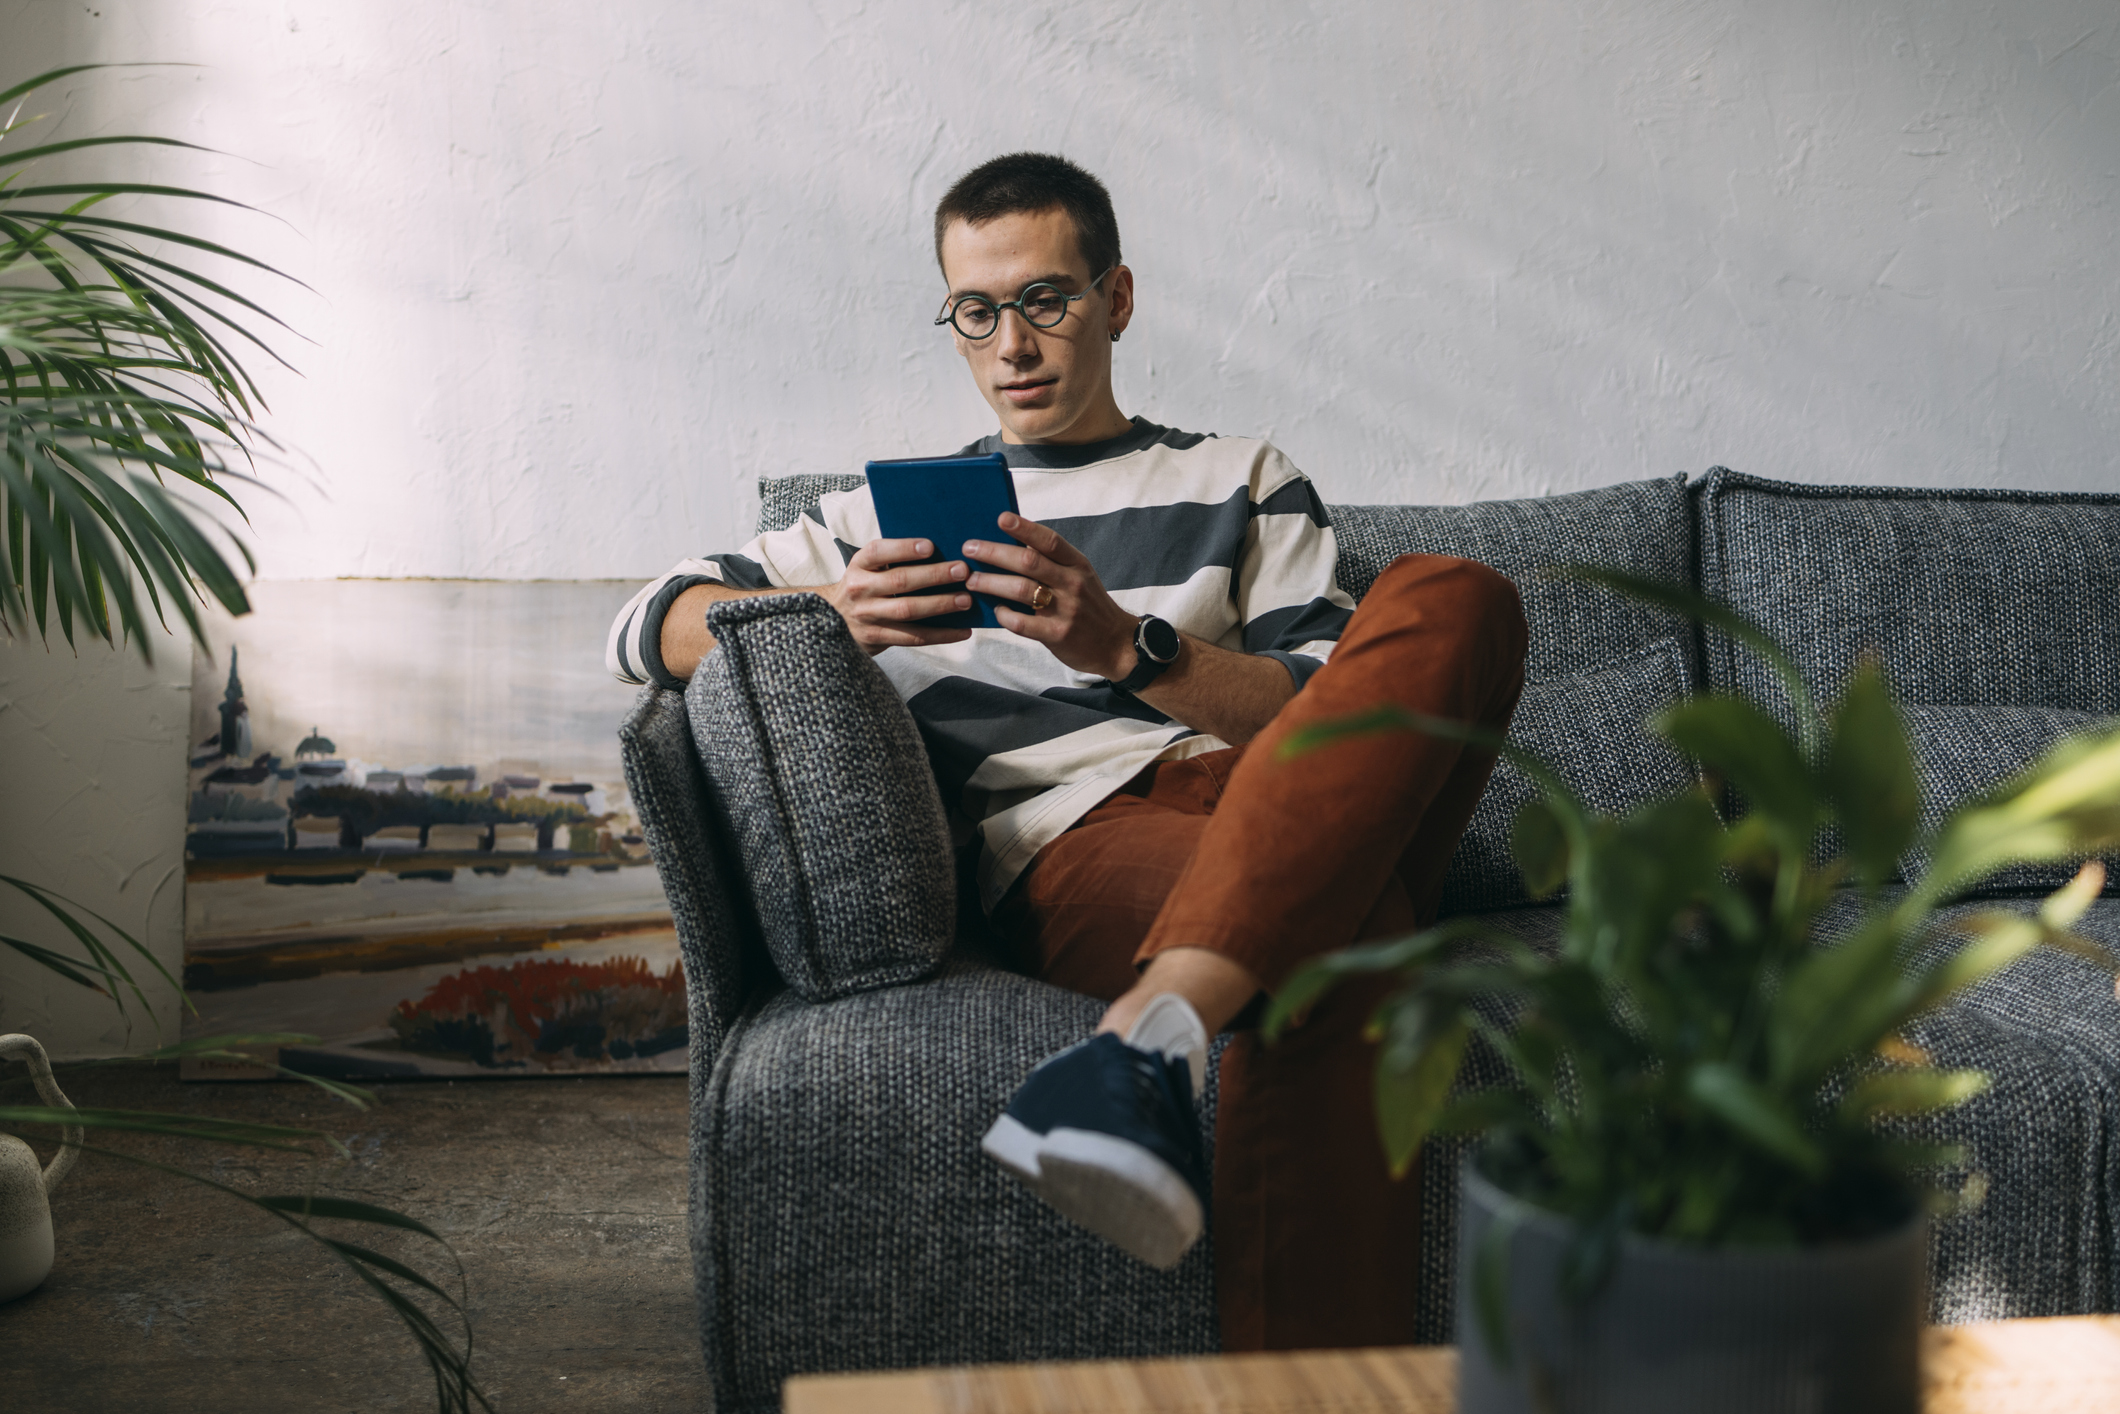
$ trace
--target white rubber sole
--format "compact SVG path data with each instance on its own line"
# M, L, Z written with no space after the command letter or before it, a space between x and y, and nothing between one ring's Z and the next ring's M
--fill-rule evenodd
M992 1125L981 1140L982 1151L1017 1178L1036 1189L1041 1176L1039 1153L1042 1137L1004 1112Z
M1031 1188L1058 1213L1155 1268L1167 1270L1178 1264L1204 1231L1204 1212L1189 1183L1167 1163L1136 1144L1094 1131L1058 1128L1043 1137L1004 1114L981 1139L982 1150Z

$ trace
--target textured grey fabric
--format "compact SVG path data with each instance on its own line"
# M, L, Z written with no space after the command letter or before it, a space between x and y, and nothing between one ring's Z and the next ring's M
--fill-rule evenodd
M2074 956L2043 948L1918 1023L1909 1035L1941 1065L1981 1069L1991 1076L1991 1090L1962 1107L1901 1126L1913 1138L1965 1145L1969 1169L1985 1177L1988 1196L1977 1208L1937 1220L1931 1235L1931 1320L1954 1322L2111 1311L2120 1308L2120 1253L2110 1216L2120 1209L2120 1168L2110 1156L2120 1145L2120 1008L2111 974ZM1458 1166L1470 1145L1459 1138L1431 1141L1421 1157L1422 1249L1418 1341L1443 1344L1453 1339ZM1493 913L1490 921L1542 949L1556 948L1566 921L1563 909L1543 908ZM2077 927L2084 935L2120 952L2120 900L2100 899ZM1474 1048L1457 1083L1462 1088L1508 1083L1508 1070L1492 1052ZM1844 894L1821 921L1824 936L1843 935L1858 915L1855 898ZM1945 921L1988 908L2029 911L2036 899L1961 904L1944 912Z
M855 489L865 484L865 477L857 473L830 474L822 473L804 473L776 478L760 478L759 485L761 502L755 533L763 534L784 529L794 524L799 515L827 494Z
M2115 720L2052 708L1936 706L1916 706L1903 711L1923 795L1922 820L1925 835L1934 832L1951 812L1982 797L2035 763L2065 737L2114 728ZM2017 866L1997 873L1972 892L1982 895L2029 891L2050 892L2068 881L2080 867L2081 859L2063 864ZM1929 866L1928 850L1917 846L1904 862L1907 878L1918 878ZM2120 859L2108 858L2107 894L2120 892Z
M771 969L761 955L754 925L732 898L725 881L731 873L725 836L714 826L681 692L646 686L618 731L625 779L673 914L687 987L690 1063L696 1085L710 1068L754 978L770 979Z
M777 1408L781 1381L795 1373L966 1363L1207 1353L1217 1348L1209 1237L1170 1273L1156 1272L1060 1218L978 1152L979 1137L1029 1070L1048 1055L1091 1034L1102 1003L958 957L934 980L813 1005L783 991L738 1022L695 1124L700 1135L692 1199L695 1252L714 1316L706 1337L707 1362L721 1414ZM1212 1145L1213 1081L1199 1110L1204 1141Z
M1873 650L1900 701L1923 705L2038 706L2101 714L2120 712L2120 495L1800 486L1745 476L1718 467L1699 486L1702 585L1775 634L1822 704L1836 699L1861 653ZM1791 706L1778 680L1752 653L1710 633L1706 661L1708 687L1753 696L1786 716Z
M1666 638L1631 656L1593 670L1527 685L1510 726L1509 741L1552 766L1594 812L1623 815L1639 804L1681 791L1698 780L1685 759L1646 727L1648 717L1682 698L1689 689L1687 654L1677 638ZM1540 793L1530 777L1504 758L1497 765L1445 877L1439 906L1443 916L1522 906L1529 902L1510 844L1514 817Z
M2113 1311L2120 1299L2120 1248L2116 1248L2111 1215L2120 1207L2120 1167L2111 1160L2120 1139L2120 1008L2111 974L2074 957L2042 948L1910 1029L1910 1036L1941 1064L1982 1069L1990 1075L1993 1088L1964 1106L1907 1126L1911 1133L1966 1145L1970 1168L1985 1176L1988 1196L1976 1210L1937 1222L1932 1255L1932 1317L1943 1322ZM2120 901L2101 898L2078 924L2078 931L2111 949L2120 949ZM2016 899L1961 905L1945 912L1948 919L1986 908L2029 912L2038 900Z
M954 929L955 897L949 836L936 783L912 718L884 675L854 643L840 615L819 595L805 593L719 601L708 614L719 648L704 658L686 693L694 739L711 791L709 801L737 846L746 891L763 940L782 978L806 997L820 999L916 979L935 969L948 949Z
M1596 586L1550 576L1552 567L1577 563L1621 568L1671 581L1693 582L1692 516L1683 476L1535 499L1452 506L1328 506L1339 547L1338 575L1342 588L1359 599L1393 558L1410 552L1454 555L1487 564L1519 585L1530 635L1526 679L1539 681L1591 669L1636 652L1661 638L1675 637L1691 651L1692 630L1684 621Z

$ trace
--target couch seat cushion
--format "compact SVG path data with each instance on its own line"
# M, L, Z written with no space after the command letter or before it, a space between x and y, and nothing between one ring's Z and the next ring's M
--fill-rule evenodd
M2111 973L2082 959L2044 946L1909 1028L1908 1037L1942 1065L1984 1069L1992 1088L1961 1107L1907 1123L1906 1130L1924 1139L1965 1144L1968 1169L1985 1180L1986 1197L1974 1208L1937 1220L1932 1240L1931 1318L1945 1323L2120 1310L2120 1248L2116 1248L2111 1214L2120 1210L2120 1166L2112 1158L2120 1144L2120 1007ZM2120 899L2099 899L2077 924L2076 932L2120 953ZM2037 899L1957 905L1940 915L1946 921L1980 909L2030 910Z

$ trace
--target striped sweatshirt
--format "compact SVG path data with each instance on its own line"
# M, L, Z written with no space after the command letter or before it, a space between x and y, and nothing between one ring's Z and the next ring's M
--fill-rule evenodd
M1131 614L1153 613L1208 644L1277 659L1300 687L1327 659L1354 607L1335 579L1336 545L1327 515L1309 480L1265 441L1180 432L1135 418L1133 431L1105 442L1073 447L1008 444L991 435L958 454L1001 453L1011 469L1022 514L1055 530L1089 559L1111 597ZM1148 764L1223 748L1227 743L1165 717L1146 704L1059 662L1043 645L999 629L977 629L961 644L887 649L876 660L907 704L925 742L961 845L979 840L978 884L982 905L990 911L1037 852ZM622 681L684 685L661 665L659 643L663 619L676 596L704 581L744 588L815 587L838 581L855 550L880 534L867 488L825 495L786 529L762 534L736 552L685 560L634 596L613 621L606 664Z

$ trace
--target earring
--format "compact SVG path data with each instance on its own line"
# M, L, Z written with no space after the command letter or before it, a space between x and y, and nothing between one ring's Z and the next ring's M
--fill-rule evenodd
M1110 335L1111 341L1115 343L1120 341L1120 332L1113 331Z

